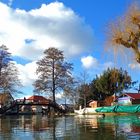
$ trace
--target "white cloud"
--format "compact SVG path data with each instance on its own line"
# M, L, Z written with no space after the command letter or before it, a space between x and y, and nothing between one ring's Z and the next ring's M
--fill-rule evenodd
M98 60L94 57L90 55L86 56L85 56L81 58L82 66L87 69L91 69L100 70L98 69L103 70L104 70L108 68L110 68L114 66L113 62L106 62L102 64L100 64Z
M65 55L68 56L76 56L80 54L91 50L90 46L91 47L93 43L93 32L91 27L85 23L84 19L75 14L73 10L67 7L65 7L63 3L58 2L54 2L47 5L43 4L42 5L39 9L33 9L29 11L27 11L19 9L13 9L4 4L0 2L0 20L1 18L0 27L0 36L1 44L5 44L10 50L10 51L13 55L17 55L21 57L24 57L31 60L35 60L39 58L44 50L50 47L56 47L64 51Z
M97 67L98 63L97 59L91 56L85 56L87 57L82 57L81 60L83 67L85 67L87 69Z
M35 73L36 69L36 65L35 63L42 55L44 50L50 47L55 47L59 49L64 51L64 55L67 57L71 57L76 56L91 50L93 42L93 31L91 27L85 23L84 19L80 17L71 9L67 7L62 3L58 2L54 2L47 5L43 4L40 8L27 11L19 9L13 9L10 7L13 1L14 0L9 0L9 6L0 2L0 44L3 44L7 46L12 54L13 55L25 58L31 60L32 62L24 65L16 64L18 68L20 75L19 77L24 86L30 86L37 77Z
M36 71L37 66L35 61L30 63L29 63L25 65L17 64L16 65L19 71L19 78L21 81L24 87L25 86L29 86L33 84L33 83L36 79L37 78Z
M99 75L105 70L107 70L107 68L111 68L115 65L114 64L113 62L108 62L100 63L97 59L90 55L88 56L82 57L81 60L83 68L85 68L87 73L89 74L89 78L91 81L93 77L97 75Z

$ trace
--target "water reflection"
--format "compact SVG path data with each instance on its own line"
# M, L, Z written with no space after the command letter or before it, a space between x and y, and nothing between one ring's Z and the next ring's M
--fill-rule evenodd
M77 121L84 127L85 135L87 135L88 138L98 139L105 140L111 139L111 140L115 139L119 140L134 139L140 139L140 117L136 115L130 115L128 116L107 116L104 118L103 118L96 116L77 116ZM90 133L91 132L93 133ZM92 135L93 134L95 135Z
M48 118L47 116L35 115L31 116L26 115L24 116L5 116L0 118L0 140L44 140L48 139L55 140L87 140L115 140L115 139L119 140L136 139L140 139L140 120L139 116L135 115L123 116L106 116L105 118L101 118L97 116L93 115L89 116L72 116L60 117L52 118L54 117Z

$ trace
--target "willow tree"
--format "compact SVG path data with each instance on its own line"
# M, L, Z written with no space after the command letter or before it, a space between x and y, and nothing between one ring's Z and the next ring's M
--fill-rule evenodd
M125 15L121 17L117 20L116 21L111 23L109 27L109 42L114 46L118 46L122 47L122 46L126 48L132 49L134 53L136 61L139 63L140 63L140 48L139 50L140 44L140 5L137 3L135 3L131 5L128 10L125 14Z
M55 97L56 91L61 90L65 88L68 83L69 85L70 80L72 76L71 72L73 68L71 63L68 63L64 61L64 58L63 51L61 51L55 48L50 48L44 51L44 57L40 60L37 63L38 66L36 71L38 76L38 78L35 82L34 84L35 88L35 92L48 92L52 93L53 101L54 103L55 101Z
M12 57L11 53L8 52L8 48L4 45L1 45L0 48L0 92L3 93L9 92L12 93L20 92L16 89L20 88L18 87L21 86L20 79L19 81L18 75L19 75L16 65L15 67L15 63L12 61Z

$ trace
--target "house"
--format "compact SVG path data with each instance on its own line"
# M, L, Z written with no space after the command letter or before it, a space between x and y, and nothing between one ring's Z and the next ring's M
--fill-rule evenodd
M27 110L29 110L30 112L30 110L34 113L41 113L42 111L43 105L36 105L37 104L46 104L51 100L44 98L46 97L35 95L32 96L26 99L26 103L34 103L35 105L32 105L30 109L28 109L30 108L26 109L27 107L24 106L22 109L23 112Z
M92 108L97 108L97 103L99 102L92 100L93 101L89 102L89 106Z
M109 96L105 98L106 99L102 101L98 101L92 100L90 103L89 101L89 105L92 109L93 108L104 106L112 106L113 105L115 100L115 96L113 95L111 96Z
M14 99L10 93L0 93L0 108L3 106L11 104L11 102L15 101L14 100Z
M116 99L119 105L127 105L140 104L140 93L124 93L121 95Z
M30 97L26 100L29 102L42 103L43 104L44 102L44 104L49 102L50 100L45 98L45 97L37 95L34 95Z

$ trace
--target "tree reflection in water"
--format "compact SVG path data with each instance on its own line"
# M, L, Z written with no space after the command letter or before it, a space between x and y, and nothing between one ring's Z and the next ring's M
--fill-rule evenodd
M119 140L134 139L140 139L140 119L137 115L123 116L107 116L104 118L100 118L97 116L93 115L83 116L51 117L50 118L46 116L36 115L26 115L24 116L5 116L0 118L0 140L14 140L18 139L23 140L44 140L49 139L56 140L54 139L71 140L97 140L111 140L115 139Z

